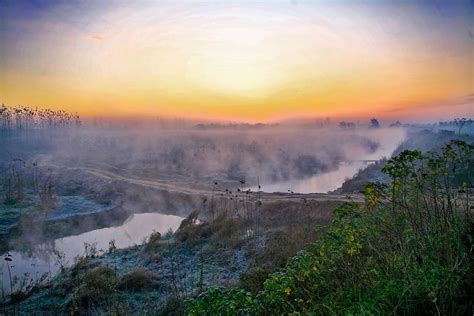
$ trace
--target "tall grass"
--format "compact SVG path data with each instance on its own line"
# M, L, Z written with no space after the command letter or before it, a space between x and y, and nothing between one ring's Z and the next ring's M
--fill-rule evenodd
M231 289L211 288L188 302L186 313L190 315L232 315L319 314L323 315L358 314L423 314L452 315L469 313L472 305L474 225L472 215L472 177L474 146L460 141L453 141L438 151L424 154L418 151L405 151L387 162L384 171L391 179L390 185L368 184L365 193L365 204L346 203L336 209L337 217L325 228L321 238L289 260L285 268L270 275L263 284L263 289L256 294L237 288Z

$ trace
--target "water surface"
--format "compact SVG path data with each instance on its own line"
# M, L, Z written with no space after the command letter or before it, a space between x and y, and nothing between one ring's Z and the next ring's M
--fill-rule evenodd
M265 192L286 192L291 191L297 193L327 193L335 190L341 187L344 182L356 175L358 171L365 168L370 164L383 158L389 158L405 138L407 133L403 130L399 129L379 130L375 129L370 132L370 138L380 144L378 148L372 152L366 152L362 151L354 152L348 152L343 156L350 157L351 160L340 163L337 169L327 172L310 176L304 179L296 179L288 181L273 182L261 184L261 190ZM250 189L254 191L258 190L257 186Z
M157 231L163 234L170 230L175 231L179 226L183 218L176 216L154 213L132 214L121 226L104 228L91 231L78 235L70 236L54 240L49 243L37 245L27 251L10 251L12 260L10 263L12 279L16 278L20 281L30 282L39 279L45 274L56 275L60 268L58 254L64 259L61 259L66 266L72 265L77 256L83 256L85 253L85 243L93 245L101 253L108 251L110 241L114 239L116 248L124 248L141 244L153 231ZM7 262L4 254L1 259L2 263L1 272L3 291L10 292L10 283ZM18 282L16 288L20 287Z

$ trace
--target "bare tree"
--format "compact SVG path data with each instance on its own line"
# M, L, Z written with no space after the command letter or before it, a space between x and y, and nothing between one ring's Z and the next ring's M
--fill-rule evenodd
M457 118L453 120L455 121L454 122L458 129L458 135L460 135L461 131L465 124L466 124L467 120L466 118Z

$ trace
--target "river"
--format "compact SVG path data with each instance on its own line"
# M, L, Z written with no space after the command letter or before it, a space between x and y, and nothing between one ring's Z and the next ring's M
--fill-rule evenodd
M14 284L13 289L18 289L22 283L27 284L39 279L46 274L53 276L58 273L61 265L60 261L66 266L72 265L76 257L85 255L85 244L92 245L100 254L109 250L109 242L114 240L116 248L124 248L136 245L142 244L152 232L157 231L164 234L170 230L175 231L179 226L183 218L177 216L154 213L144 213L140 214L133 214L120 226L104 228L90 231L82 234L70 236L54 240L49 243L37 245L26 251L9 251L12 261L5 260L7 254L2 255L2 266L1 270L2 286L0 290L4 293L10 292L10 279L8 263L10 266L11 277Z

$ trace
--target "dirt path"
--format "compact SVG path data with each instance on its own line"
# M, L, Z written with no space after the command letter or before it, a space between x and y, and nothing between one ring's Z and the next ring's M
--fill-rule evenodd
M175 193L210 196L213 195L218 196L227 192L217 189L215 191L209 190L186 187L181 184L171 183L169 181L125 175L110 171L101 169L83 167L85 168L79 168L89 174L110 181L121 181L133 184ZM335 194L315 193L304 194L296 193L268 193L260 192L260 200L271 201L288 200L301 199L323 201L348 201L351 199L354 201L362 201L362 195L358 194L352 194L350 198L346 195ZM258 193L256 192L251 192L252 197L256 197ZM240 192L241 196L246 193Z
M113 181L115 180L122 181L134 184L157 189L164 190L170 192L189 194L198 195L206 195L213 192L206 190L202 190L191 188L186 188L180 185L175 184L167 182L157 179L151 179L139 177L122 175L109 171L97 169L87 168L81 168L87 173L93 175L100 178Z

